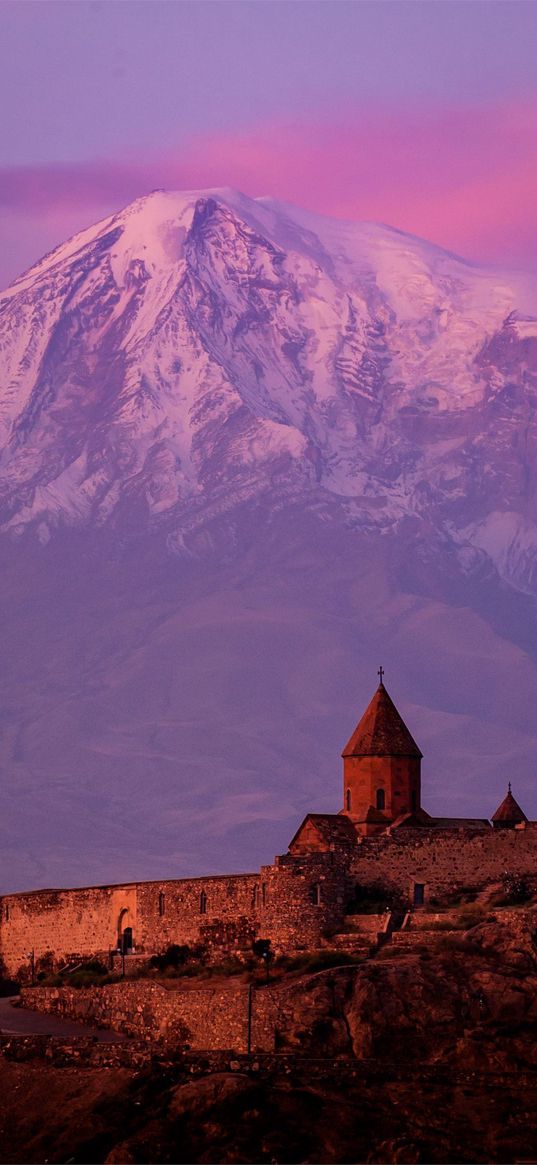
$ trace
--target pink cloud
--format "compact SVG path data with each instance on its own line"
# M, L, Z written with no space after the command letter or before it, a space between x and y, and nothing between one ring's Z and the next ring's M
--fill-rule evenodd
M0 228L8 220L14 262L17 246L13 239L14 215L21 228L27 221L29 237L34 241L42 228L43 248L136 197L155 187L182 189L232 185L252 195L268 194L337 217L375 219L423 236L477 261L533 265L537 264L537 105L519 103L492 107L455 108L425 113L415 110L377 112L374 116L356 112L321 124L305 123L269 125L248 132L195 139L185 148L159 156L84 163L15 168L0 170Z

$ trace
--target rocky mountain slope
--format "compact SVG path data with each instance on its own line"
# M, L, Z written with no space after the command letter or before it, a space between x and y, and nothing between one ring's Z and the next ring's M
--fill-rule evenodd
M436 247L381 225L332 221L268 200L217 190L182 194L153 193L56 249L0 295L0 556L3 566L1 626L6 655L1 684L6 889L69 879L83 882L250 866L284 848L303 810L339 807L338 751L370 694L382 656L393 692L431 764L425 798L432 811L492 813L510 776L528 813L537 813L533 774L536 745L536 523L537 277L474 268Z
M457 546L466 569L489 556L512 584L532 590L535 529L534 410L537 385L537 278L476 269L420 240L374 224L337 223L266 200L252 200L229 190L181 195L154 193L60 247L13 284L0 300L2 470L0 482L4 527L19 532L30 525L44 541L56 526L129 520L145 526L166 518L172 545L179 550L210 515L276 489L318 506L336 504L349 523L387 531L408 517L425 520Z

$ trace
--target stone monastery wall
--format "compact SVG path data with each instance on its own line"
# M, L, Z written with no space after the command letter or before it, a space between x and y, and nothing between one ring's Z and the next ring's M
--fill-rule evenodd
M132 885L66 890L49 890L6 896L1 901L2 920L0 930L0 952L7 975L29 974L31 951L38 966L41 959L47 967L72 958L108 950L117 943L118 927L127 925L137 926L137 902L136 887Z
M463 887L483 887L489 883L499 881L506 872L525 876L537 882L537 823L528 823L524 829L493 830L449 829L401 829L388 837L384 835L362 839L353 854L349 864L349 874L355 884L370 885L381 884L412 904L414 896L414 886L418 883L424 886L425 905L430 901L441 904Z
M164 951L172 943L204 946L213 962L239 951L250 951L254 937L270 938L275 953L318 948L325 937L339 928L357 886L378 886L397 896L403 904L413 905L415 885L423 885L424 903L441 904L463 887L477 887L499 880L506 871L521 874L537 882L537 824L529 824L523 829L496 830L446 829L400 829L389 835L364 838L351 847L277 858L273 865L264 867L257 873L57 891L44 891L6 896L1 901L0 950L6 973L28 979L32 951L37 971L97 955L106 958L127 926L132 932L134 952L147 956Z
M48 969L95 955L106 956L115 949L125 928L131 927L134 952L147 955L162 952L172 943L193 945L202 944L213 961L241 950L250 950L255 936L270 938L276 950L318 946L325 929L336 915L342 916L345 908L345 877L334 854L322 854L303 860L283 858L258 873L66 890L51 890L6 896L1 900L0 953L6 973L28 979L32 951L36 969Z

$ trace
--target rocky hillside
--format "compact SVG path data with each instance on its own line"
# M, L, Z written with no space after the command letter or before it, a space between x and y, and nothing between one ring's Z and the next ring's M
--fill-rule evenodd
M78 1068L53 1062L0 1060L1 1093L0 1118L3 1129L2 1161L84 1161L116 1163L179 1162L375 1162L394 1165L532 1161L537 1147L536 1101L537 965L533 911L517 920L487 920L455 938L439 932L412 955L386 948L385 955L360 967L296 980L288 1015L284 1059L259 1057L251 1061L221 1054L211 1065L200 1056L183 1064L168 1050L165 1061L149 1070ZM42 1115L37 1125L31 1114L38 1109Z

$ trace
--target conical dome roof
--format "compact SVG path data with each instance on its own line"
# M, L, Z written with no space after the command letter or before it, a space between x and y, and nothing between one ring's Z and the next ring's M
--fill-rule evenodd
M383 683L381 682L362 718L343 751L342 756L386 756L391 757L400 756L421 758L422 754L389 695Z
M492 823L517 824L527 821L527 818L523 811L512 794L510 781L508 791L506 796L492 817Z

